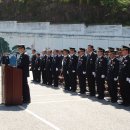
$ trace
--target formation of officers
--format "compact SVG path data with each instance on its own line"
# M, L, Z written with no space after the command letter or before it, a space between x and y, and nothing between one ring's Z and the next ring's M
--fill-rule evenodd
M105 91L105 83L107 83L109 93L111 100L112 104L113 103L117 102L118 98L118 85L120 89L120 94L123 100L122 105L126 106L130 106L130 52L130 48L126 46L121 46L123 47L114 49L116 48L109 47L108 50L104 50L103 48L99 48L95 50L93 45L88 45L87 49L83 48L80 48L78 52L76 52L75 48L70 48L70 50L65 49L61 50L53 50L55 51L50 50L46 50L42 52L41 56L40 53L36 53L36 50L32 50L31 67L31 68L33 75L33 81L36 82L40 83L42 78L42 83L46 85L57 87L58 87L59 81L59 76L63 75L64 79L64 87L65 91L67 91L76 92L78 84L79 82L80 94L85 94L87 90L85 89L88 87L90 94L90 96L94 96L98 95L97 98L100 99L104 99L105 95L104 93Z

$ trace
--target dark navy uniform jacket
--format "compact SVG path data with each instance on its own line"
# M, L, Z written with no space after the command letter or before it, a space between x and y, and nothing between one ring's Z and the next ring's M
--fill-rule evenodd
M106 76L107 74L107 60L103 55L102 57L98 57L96 61L96 70L95 68L96 72L96 77L100 77L101 79L101 75L102 75Z
M41 69L41 59L40 58L36 58L35 63L35 70L36 70L40 71Z
M47 59L47 55L44 55L41 59L41 70L43 71L45 68Z
M126 78L130 78L130 58L128 54L125 58L124 57L120 63L119 74L119 78L123 80L126 80Z
M119 74L119 60L116 58L112 59L110 59L108 63L107 77L108 80L114 80L114 78L117 78Z
M76 73L78 61L78 57L76 55L72 55L71 57L70 55L70 59L69 68L70 72L75 71Z
M97 56L96 54L92 52L92 54L90 55L88 54L87 56L86 69L87 76L92 75L92 72L95 72L95 64Z
M28 77L29 77L29 65L30 61L29 60L29 56L23 53L24 54L21 54L17 62L17 68L23 69L22 70L23 72L23 76Z
M69 72L69 67L70 57L68 56L66 57L64 57L62 62L63 66L62 64L63 69L63 73L66 74L70 73Z
M9 60L9 56L2 56L1 62L3 63L1 64L5 64L8 65L10 63Z
M46 62L46 67L45 65L46 71L52 71L52 63L53 57L52 56L48 56Z
M86 60L87 60L86 56L84 55L82 57L79 57L79 59L78 59L77 72L79 76L80 74L82 75L83 73L85 74L86 73ZM85 73L84 73L85 72Z
M60 67L60 64L61 60L59 56L57 55L53 57L52 62L52 71L55 72L55 71L59 71Z
M33 70L35 65L36 55L35 53L33 56L32 54L31 63L31 69Z

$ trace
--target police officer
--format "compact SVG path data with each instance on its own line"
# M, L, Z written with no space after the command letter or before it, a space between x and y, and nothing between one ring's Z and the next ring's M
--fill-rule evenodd
M110 50L106 49L104 55L104 56L107 60L107 64L109 62L109 58L110 59L108 55L109 55L109 51Z
M64 57L62 62L63 72L64 79L65 85L64 84L65 88L63 89L70 91L70 83L69 70L69 65L70 59L69 54L69 50L65 49L64 48L63 53Z
M98 56L96 62L96 81L97 87L98 99L104 99L105 84L105 80L107 73L107 60L104 56L104 54L105 50L102 48L98 48L98 53L97 54Z
M45 50L46 51L42 51L41 63L41 67L42 79L42 84L47 84L46 71L46 67L45 69L47 57L47 51Z
M130 48L126 46L122 46L121 51L122 51L122 55L123 57L121 63L120 61L119 76L119 82L120 90L123 101L122 105L123 104L125 106L129 106L130 104L130 59L129 54Z
M64 58L63 54L63 50L59 50L58 52L58 56L60 59L60 69L62 69L62 66L63 56Z
M60 59L60 64L59 77L59 83L63 84L63 74L62 67L63 55L63 50L59 50L58 56Z
M41 64L40 53L37 53L36 56L35 64L34 69L35 70L36 82L40 83L41 81Z
M5 52L3 56L2 55L1 63L7 65L11 62L9 62L9 57Z
M28 83L27 78L28 76L29 78L29 62L30 64L29 60L29 56L25 54L25 46L23 45L18 45L18 50L20 54L20 56L17 62L17 68L23 69L22 70L22 74L23 74L22 78L22 82L23 88L22 86L23 92L23 103L30 103L30 99L31 101L30 96L30 92Z
M79 55L77 67L77 73L79 80L80 94L85 94L86 90L86 61L87 59L85 55L85 49L84 48L80 48L78 54L79 52Z
M34 68L35 64L36 56L36 50L34 48L32 51L31 64L31 69L33 77L33 81L36 81L36 76Z
M58 50L54 50L53 53L52 67L52 71L54 83L54 87L58 87L58 80L60 69L60 61L61 63L60 58L58 55L59 50L58 52Z
M71 91L74 92L76 92L77 88L77 70L76 72L77 68L78 58L75 54L76 52L75 48L70 48L70 59L69 70L70 80L71 78L70 83Z
M48 85L50 85L51 87L52 83L52 61L53 59L52 54L52 50L49 50L48 49L47 54L46 67L45 65L46 70L47 84Z
M107 81L109 93L111 98L111 102L113 103L117 102L118 97L117 96L117 85L118 81L119 67L119 61L116 57L116 50L115 52L114 48L109 47L108 50L109 48L108 54L110 59L109 60L108 64L107 77Z
M120 63L122 60L122 55L121 48L116 48L116 57L119 61Z
M93 51L94 49L93 45L88 45L87 52L88 53L87 56L86 68L86 72L88 83L89 90L90 92L90 96L95 96L95 75L96 77L95 70L95 64L97 56Z

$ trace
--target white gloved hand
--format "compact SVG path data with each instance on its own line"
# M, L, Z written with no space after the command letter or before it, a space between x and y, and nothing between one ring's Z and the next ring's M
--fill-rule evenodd
M105 75L101 75L101 78L105 78Z
M56 68L56 71L58 71L58 68Z
M75 73L75 70L72 70L73 73Z
M83 70L83 74L86 74L85 70L84 72Z
M92 72L92 74L95 78L96 77L96 73L94 72Z
M118 79L119 78L114 78L114 81L117 81Z
M130 78L129 79L127 76L126 81L129 82Z
M67 71L67 74L69 74L69 71Z
M129 85L130 83L130 78L129 80Z
M40 71L40 68L38 68L38 71Z

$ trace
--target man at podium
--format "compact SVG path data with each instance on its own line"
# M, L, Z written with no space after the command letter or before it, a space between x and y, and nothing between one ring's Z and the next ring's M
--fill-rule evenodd
M22 78L22 82L23 96L23 103L30 103L31 99L30 98L30 92L27 78L29 77L29 57L26 53L25 55L25 45L18 45L18 50L20 54L19 58L17 62L17 68L22 69L22 74L23 74Z

